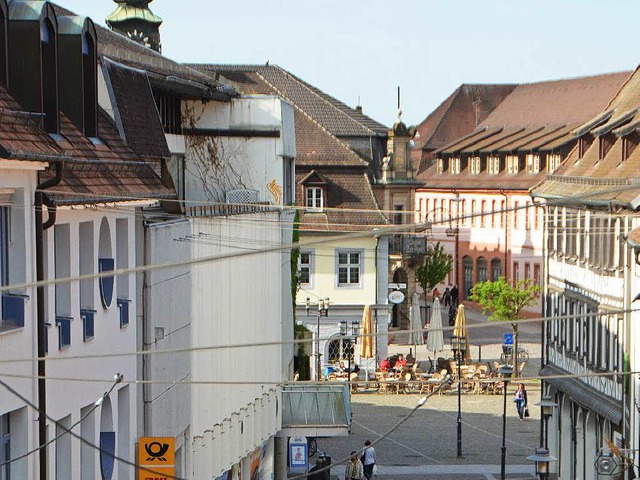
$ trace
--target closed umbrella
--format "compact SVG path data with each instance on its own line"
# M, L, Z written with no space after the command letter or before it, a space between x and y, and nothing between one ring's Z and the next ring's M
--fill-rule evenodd
M410 328L411 332L410 337L410 342L415 346L423 343L422 325L419 301L419 295L417 292L413 294L412 299L410 306L410 310L409 314L410 318ZM414 346L414 349L417 354L417 351Z
M453 332L453 336L459 337L461 340L460 342L461 348L464 352L464 357L465 361L470 361L470 351L468 343L468 333L466 317L464 306L462 303L458 307L455 319L454 327Z
M442 314L442 307L438 298L435 298L433 304L431 321L427 328L427 336L426 347L428 351L434 351L434 362L437 357L437 352L444 351L444 342Z
M374 332L372 314L371 309L369 305L365 305L363 312L362 323L362 335L360 343L360 359L369 359L374 358L375 353L374 350L374 338L372 335ZM369 379L369 364L367 363L364 367L367 383Z

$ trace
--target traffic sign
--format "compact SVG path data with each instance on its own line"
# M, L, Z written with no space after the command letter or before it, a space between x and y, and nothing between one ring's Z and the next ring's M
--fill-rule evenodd
M513 346L514 344L514 334L512 333L504 333L503 336L503 345L506 346Z
M175 439L172 437L140 437L138 445L138 461L140 468L138 474L138 480L168 480L175 477Z
M389 289L405 289L407 288L407 284L405 283L389 283L388 286Z

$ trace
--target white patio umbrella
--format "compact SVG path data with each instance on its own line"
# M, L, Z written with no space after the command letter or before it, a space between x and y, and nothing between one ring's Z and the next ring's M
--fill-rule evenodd
M436 297L433 302L431 316L431 321L427 329L427 334L426 349L434 352L434 366L437 356L437 352L444 351L444 337L442 329L443 328L442 313L442 307L438 298Z
M423 344L422 324L419 300L419 293L414 293L411 301L409 314L410 320L410 343L414 345L414 351L416 345L420 345Z

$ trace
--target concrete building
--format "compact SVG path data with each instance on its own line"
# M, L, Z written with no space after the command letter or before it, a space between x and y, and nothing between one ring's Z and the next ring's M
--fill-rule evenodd
M137 408L135 386L137 363L134 355L115 356L136 351L136 280L130 275L111 276L45 285L37 288L15 285L95 274L135 266L136 220L140 207L175 197L175 191L154 172L162 169L163 158L151 155L142 159L122 140L105 112L98 107L96 32L90 19L56 13L48 1L1 1L0 6L0 34L2 115L0 121L1 177L0 250L3 292L0 337L1 375L24 399L3 388L0 393L0 478L96 478L97 474L123 479L135 477L134 469L125 462L134 462ZM124 375L121 384L112 380L117 373ZM76 437L65 432L75 424ZM5 375L24 375L22 379Z

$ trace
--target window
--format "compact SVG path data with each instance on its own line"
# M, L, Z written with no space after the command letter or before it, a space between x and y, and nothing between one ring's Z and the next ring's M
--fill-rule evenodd
M337 363L341 361L348 362L350 358L352 365L355 361L354 352L355 354L355 343L354 343L347 339L335 339L328 342L328 363Z
M534 263L533 278L533 284L537 286L540 286L540 264L536 263L535 265ZM539 293L536 293L536 296L539 296Z
M84 132L87 137L97 137L98 133L97 128L97 69L95 41L93 37L89 32L85 32L82 37L83 85Z
M338 286L352 286L360 284L361 268L361 258L362 256L360 251L338 251Z
M519 269L519 263L517 262L513 262L513 267L512 282L513 286L520 278Z
M295 172L294 159L289 157L283 157L283 205L294 205L294 184Z
M492 200L491 215L491 226L492 228L496 226L496 201L494 200Z
M299 258L299 277L300 285L304 285L307 286L311 285L312 267L312 251L301 251Z
M638 140L639 136L635 133L622 138L622 162L628 159L638 145Z
M476 201L474 198L471 203L471 225L474 226L476 225Z
M466 225L467 223L467 219L466 212L467 214L466 207L466 200L463 199L461 202L461 219L462 225Z
M599 151L599 160L604 159L612 147L615 141L616 137L611 134L606 134L599 137L598 143Z
M558 168L560 164L561 156L558 154L548 154L547 157L547 173L554 173L557 168Z
M540 158L538 154L526 154L526 163L527 173L534 174L539 173L540 169Z
M514 229L518 229L518 218L520 213L519 210L519 202L515 201L517 202L514 202L513 219L513 227Z
M450 166L449 170L451 174L459 174L460 172L460 166L461 162L459 157L455 157L450 159Z
M529 280L531 279L531 267L530 263L526 262L525 261L524 268L524 279Z
M154 91L154 97L155 101L165 133L182 135L182 126L181 99L178 97L170 94Z
M307 211L314 211L319 212L323 211L324 203L323 192L322 188L318 187L306 187L306 207Z
M130 321L130 300L126 299L118 298L117 301L118 309L119 307L120 328L123 328L129 325Z
M396 204L395 206L394 204L393 224L398 225L404 224L403 220L404 210L404 205L400 204Z
M59 341L58 348L61 349L65 348L71 345L71 321L74 320L70 317L64 317L56 316L56 324L58 328L58 339Z
M42 111L45 115L44 120L44 127L48 133L59 133L58 81L56 37L56 33L51 19L45 17L41 24L41 51L42 73Z
M518 156L514 155L509 155L506 157L507 163L507 173L511 174L515 174L518 173L519 169L518 160Z
M94 337L94 323L96 310L81 309L80 312L83 324L83 341L88 341Z
M477 157L471 157L470 162L470 170L472 174L479 174L481 170L481 161L480 157L475 156Z
M506 208L506 201L502 199L501 203L500 220L500 227L503 229L506 223L506 217L507 213Z
M593 138L589 136L585 135L578 140L578 155L579 159L583 158L586 152L589 148L593 142Z
M535 206L534 207L533 211L534 217L534 228L535 230L539 230L540 226L540 217L542 213L542 211L541 207Z
M488 267L486 258L482 257L479 257L476 262L477 264L477 277L478 282L486 282L488 279Z
M528 200L526 203L525 216L525 226L526 230L529 230L530 228L530 220L531 204Z
M488 170L489 174L498 174L500 171L500 157L498 156L492 156L488 157Z
M441 159L437 159L436 167L437 171L438 174L442 174L444 171L444 160L440 158Z
M487 215L486 208L486 204L487 204L486 200L482 200L481 203L481 210L480 215L481 227L485 228L486 222L486 213Z
M11 463L2 464L11 460L11 438L10 417L10 413L0 416L0 466L0 480L11 480Z
M491 280L493 281L497 281L502 275L502 266L501 259L499 258L493 258L491 261Z

